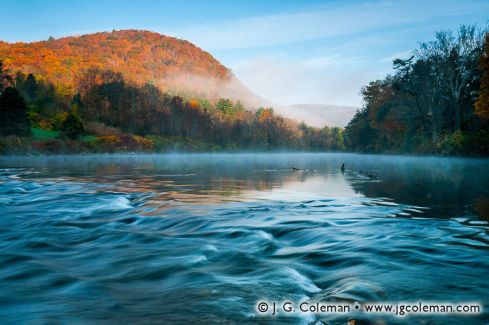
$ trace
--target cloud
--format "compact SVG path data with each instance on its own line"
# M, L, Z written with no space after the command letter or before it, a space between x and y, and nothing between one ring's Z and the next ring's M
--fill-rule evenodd
M338 67L343 67L351 65L355 65L364 64L368 62L360 57L349 57L343 56L339 54L324 56L316 57L312 57L299 62L297 64L304 68L314 70L331 68Z
M186 39L211 52L227 65L244 84L257 94L278 104L317 103L357 106L361 105L360 88L372 80L382 78L392 71L392 59L406 56L417 46L417 41L429 40L436 29L453 28L459 24L479 21L485 12L489 12L489 1L474 1L466 2L452 0L346 1L329 2L321 6L307 7L294 11L281 12L231 20L214 21L197 25L184 26L165 33Z
M460 16L478 11L489 11L489 4L484 2L467 4L453 1L381 1L379 2L355 2L347 3L343 2L320 6L301 11L280 13L225 21L221 21L183 27L169 32L169 34L187 39L208 50L219 50L274 46L324 38L338 37L355 34L372 32L381 29L387 29L400 26L424 23L428 20L450 16Z

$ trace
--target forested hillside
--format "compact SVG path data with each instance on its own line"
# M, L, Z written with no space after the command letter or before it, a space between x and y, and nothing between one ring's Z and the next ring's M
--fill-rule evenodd
M31 73L38 78L49 80L61 91L72 92L76 89L77 76L87 68L94 67L122 73L127 81L139 85L150 83L164 91L171 90L188 90L217 97L221 86L234 81L231 72L208 53L197 47L190 42L148 31L130 30L123 30L60 38L30 43L10 43L0 42L0 57L3 61L5 66L14 72L21 71L26 74Z
M246 109L242 101L237 100L240 96L253 99L254 95L237 81L231 72L209 54L189 42L147 31L127 30L100 33L29 43L0 43L0 58L4 65L1 89L12 103L0 108L6 117L0 127L2 135L11 137L3 140L3 151L11 151L17 147L29 147L30 151L55 151L180 150L232 150L236 149L263 150L292 149L299 150L344 150L342 130L338 128L314 128L279 116L269 107L257 107L252 111ZM31 132L26 125L30 125L33 131L31 140L24 139Z
M76 92L70 93L60 92L54 84L43 79L39 80L32 74L27 75L19 71L13 76L4 70L0 61L0 136L0 152L85 152L196 150L202 151L225 150L344 150L342 129L338 128L314 128L279 116L270 108L262 107L255 111L247 111L240 102L224 98L212 102L204 98L166 93L148 83L141 85L126 81L122 73L91 67L79 73L74 84Z

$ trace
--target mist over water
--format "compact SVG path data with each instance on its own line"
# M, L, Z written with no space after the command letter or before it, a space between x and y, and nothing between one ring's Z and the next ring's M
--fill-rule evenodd
M489 308L489 187L489 160L356 155L352 154L220 154L122 155L37 157L0 157L0 164L0 317L2 323L65 324L257 323L309 324L320 320L327 324L345 324L351 317L373 322L382 320L390 324L488 324L488 312L478 316L409 316L403 319L376 315L281 315L274 317L257 315L255 309L257 300L329 301L362 302L385 301L419 301L478 302ZM346 166L343 174L339 168L343 162Z

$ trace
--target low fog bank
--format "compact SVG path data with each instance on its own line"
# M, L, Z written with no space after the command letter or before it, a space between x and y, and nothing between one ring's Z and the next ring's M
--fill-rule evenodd
M221 98L227 98L235 101L239 100L248 110L255 110L262 106L269 107L274 105L265 99L255 94L249 89L238 79L234 75L230 74L227 78L222 79L185 73L180 73L167 76L158 80L157 85L164 90L178 93L181 92L193 94L199 97L205 98L211 101L216 101Z
M407 174L422 170L439 173L466 172L471 171L476 178L489 173L489 159L477 158L406 156L381 155L350 153L337 153L259 152L237 152L235 153L147 153L141 154L129 153L105 154L30 156L0 156L0 165L4 168L14 168L19 167L60 165L78 166L82 168L88 164L119 164L142 165L149 163L166 168L174 166L197 166L202 164L243 166L248 167L260 165L272 165L276 167L294 167L306 169L339 169L344 162L347 171L371 171L379 175L389 170L402 170Z
M298 104L300 105L282 106L278 106L274 107L275 111L279 114L298 121L302 121L311 126L320 128L325 126L334 127L345 127L355 114L358 108L349 106L340 106L324 104Z
M260 107L272 107L276 113L284 117L300 122L304 122L309 125L315 127L345 127L354 115L357 109L356 107L346 106L340 106L325 104L313 104L281 105L272 102L255 94L249 89L237 78L231 74L225 79L211 78L207 76L201 76L184 73L168 76L159 80L158 85L163 89L178 93L182 90L216 102L220 98L228 98L235 101L239 100L243 104L246 109L253 111Z

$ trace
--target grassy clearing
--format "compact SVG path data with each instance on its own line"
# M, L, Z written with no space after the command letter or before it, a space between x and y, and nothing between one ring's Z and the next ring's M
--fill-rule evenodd
M84 142L95 142L97 140L97 136L91 135L86 135L80 138L80 140Z
M57 138L59 135L59 131L55 131L45 130L38 128L31 128L32 132L32 136L33 140L47 140Z

